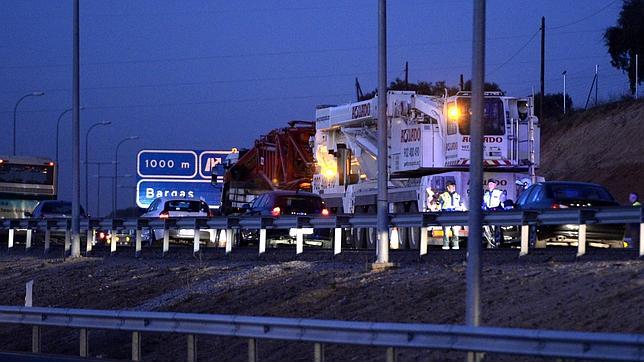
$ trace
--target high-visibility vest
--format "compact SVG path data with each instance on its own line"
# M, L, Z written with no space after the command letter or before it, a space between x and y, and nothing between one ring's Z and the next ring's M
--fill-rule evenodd
M498 189L491 190L493 191L486 190L484 194L483 200L485 208L492 209L500 207L504 201L503 198L503 191Z
M460 210L461 206L461 202L460 195L455 192L451 194L447 191L440 194L439 199L440 209L447 211L453 211Z
M635 201L632 205L632 206L637 207L641 206L641 203L639 201Z

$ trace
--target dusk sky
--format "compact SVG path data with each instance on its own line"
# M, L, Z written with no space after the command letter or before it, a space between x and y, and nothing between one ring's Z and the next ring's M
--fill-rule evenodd
M233 147L250 147L255 138L294 119L314 120L315 105L348 103L355 100L354 78L358 77L365 93L377 87L377 1L356 0L350 1L237 1L81 0L81 105L82 156L86 130L96 122L107 120L113 125L91 130L90 161L113 161L116 142L133 134L141 139L124 143L119 152L120 173L133 175L118 183L134 188L136 153L142 149L224 150ZM486 80L498 83L510 96L526 96L539 88L540 16L546 16L546 93L562 92L562 71L567 70L567 88L576 107L584 107L595 69L599 65L599 101L619 98L628 91L628 76L613 68L602 37L606 28L615 24L623 1L597 0L488 0L487 5L487 33ZM17 154L55 157L56 119L72 103L72 0L5 0L1 1L0 82L0 154L11 154L13 108L20 97L32 91L45 91L45 96L25 98L17 110ZM461 72L468 79L471 73L472 0L389 0L388 5L388 81L403 77L404 62L409 61L410 81L445 81L456 86ZM71 112L61 121L60 199L71 199ZM119 207L134 206L134 193L132 188L120 190ZM109 179L103 179L105 212L110 208ZM90 195L95 195L97 178L91 178ZM103 167L104 174L112 175L112 166ZM95 197L90 197L90 210L95 209ZM89 175L96 175L96 166L91 166Z

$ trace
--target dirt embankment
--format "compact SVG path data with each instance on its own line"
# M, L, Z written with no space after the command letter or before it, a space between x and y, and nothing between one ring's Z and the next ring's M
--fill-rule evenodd
M629 192L635 191L644 198L644 100L611 103L585 111L576 111L562 119L552 120L546 119L542 124L541 147L541 163L539 172L548 180L568 180L600 183L607 187L620 203L626 204Z
M30 256L10 256L0 252L0 305L19 305L24 303L24 282L34 279L35 306L107 309L120 309L296 317L326 319L453 324L464 324L465 304L465 267L462 254L459 261L405 263L398 269L380 273L368 271L362 263L299 260L279 263L233 261L214 258L209 260L144 258L139 260L129 257L86 258L66 261ZM481 294L482 321L484 325L513 327L636 333L644 333L644 260L565 262L553 260L534 262L515 259L499 262L485 261ZM185 360L185 336L176 335L143 334L143 360ZM246 361L246 340L230 338L199 337L199 360ZM130 354L128 333L93 330L90 336L90 355L94 357L127 359ZM312 345L260 340L260 360L312 360ZM78 331L45 327L43 331L44 353L78 354ZM328 360L343 361L384 360L384 349L329 345L326 352ZM2 325L0 329L0 350L29 351L31 342L31 328ZM399 350L399 358L411 361L444 360L463 360L463 353L435 351ZM488 360L525 360L525 357L488 356Z

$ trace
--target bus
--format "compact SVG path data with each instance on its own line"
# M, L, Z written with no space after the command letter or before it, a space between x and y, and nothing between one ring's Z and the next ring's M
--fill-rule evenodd
M54 161L46 158L22 156L4 156L0 155L0 218L25 218L25 212L31 213L34 209L37 203L42 200L52 200L57 198L57 166Z

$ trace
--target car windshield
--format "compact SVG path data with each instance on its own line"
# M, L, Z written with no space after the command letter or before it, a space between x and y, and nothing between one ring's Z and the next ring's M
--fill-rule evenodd
M190 200L174 200L166 202L165 207L167 211L192 212L208 212L208 208L206 204L202 202L198 201Z
M605 188L591 185L564 185L550 185L550 192L554 200L576 200L599 201L608 201L613 202L614 198Z
M275 201L275 206L278 206L282 209L287 213L304 213L308 214L315 213L320 213L323 207L322 200L316 197L304 196L292 195L294 196L278 196Z

